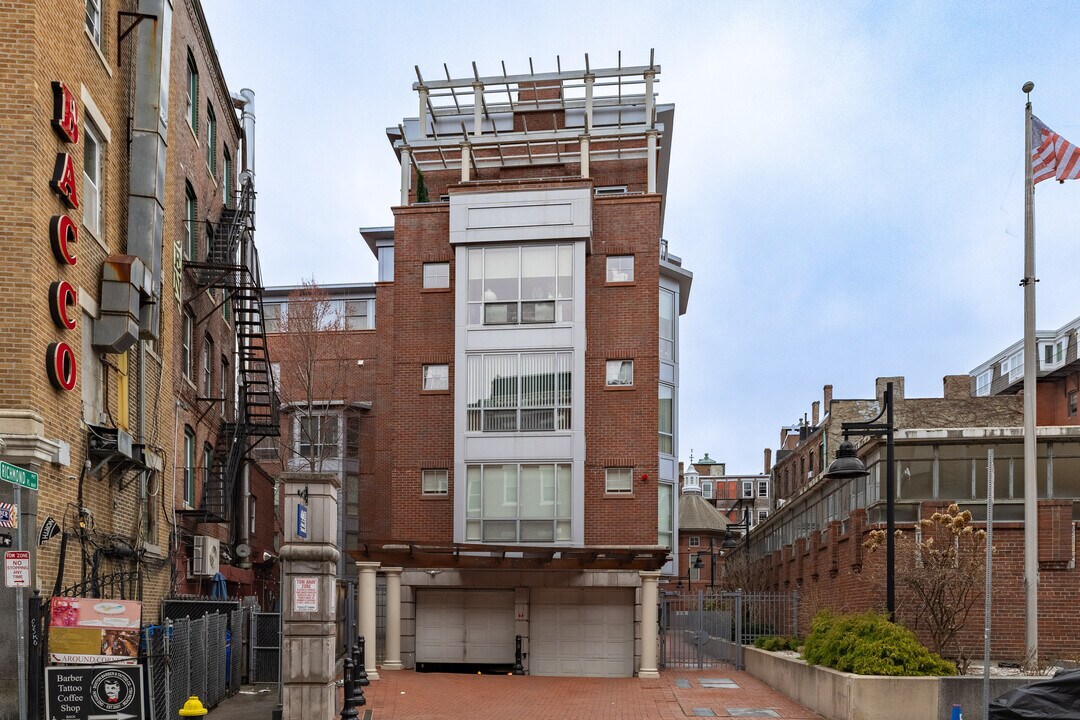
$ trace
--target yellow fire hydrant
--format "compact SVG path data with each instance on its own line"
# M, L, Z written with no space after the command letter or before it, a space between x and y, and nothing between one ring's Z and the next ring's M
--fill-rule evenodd
M180 717L200 717L205 715L209 712L203 705L197 696L190 696L185 703L184 707L179 710Z

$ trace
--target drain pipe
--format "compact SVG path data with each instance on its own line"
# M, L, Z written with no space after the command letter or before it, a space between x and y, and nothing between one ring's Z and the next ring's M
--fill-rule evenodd
M241 124L244 134L243 143L244 153L242 178L254 180L255 171L254 158L255 116L255 103L253 90L245 88L231 95L234 108L241 110Z

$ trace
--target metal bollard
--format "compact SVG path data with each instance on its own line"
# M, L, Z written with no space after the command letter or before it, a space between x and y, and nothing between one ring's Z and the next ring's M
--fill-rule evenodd
M516 636L516 640L515 661L512 672L513 675L523 675L525 674L522 661L523 657L522 650L522 637L520 634Z
M361 634L358 638L357 644L354 648L358 647L358 656L355 661L357 667L357 671L356 675L358 684L362 686L368 686L370 682L366 671L365 646L365 638Z
M362 683L359 679L354 683L355 686L353 698L357 707L366 705L366 700L363 690L363 685L369 682L366 677L366 672L363 667L363 656L358 642L352 647L352 653L354 660L354 664L359 663L357 666L358 672L363 672L365 676Z
M343 664L344 685L343 696L343 705L340 715L341 720L351 720L358 717L358 713L356 709L354 695L353 660L346 654Z

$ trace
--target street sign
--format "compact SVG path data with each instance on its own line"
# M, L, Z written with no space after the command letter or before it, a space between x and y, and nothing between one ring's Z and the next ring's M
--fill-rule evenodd
M299 538L306 539L308 536L308 507L302 503L297 505L296 533Z
M33 490L38 490L38 474L20 467L11 464L4 461L0 461L0 480Z
M319 577L294 577L293 599L294 603L293 612L317 612L319 601Z
M30 587L30 555L29 551L8 551L4 553L5 577L5 587Z
M135 665L115 666L106 665L102 666L51 666L45 668L46 680L46 717L50 720L142 720L146 718L143 693L143 667Z
M0 528L18 528L18 506L11 503L4 503L0 502Z

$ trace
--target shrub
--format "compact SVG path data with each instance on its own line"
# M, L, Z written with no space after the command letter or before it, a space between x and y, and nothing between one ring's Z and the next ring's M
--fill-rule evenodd
M804 658L809 663L863 675L922 676L956 675L955 666L922 646L913 632L888 620L887 616L873 612L844 615L836 615L823 611L815 617L804 647Z
M754 646L767 651L782 651L786 650L797 651L799 642L798 638L777 636L760 636L755 639Z

